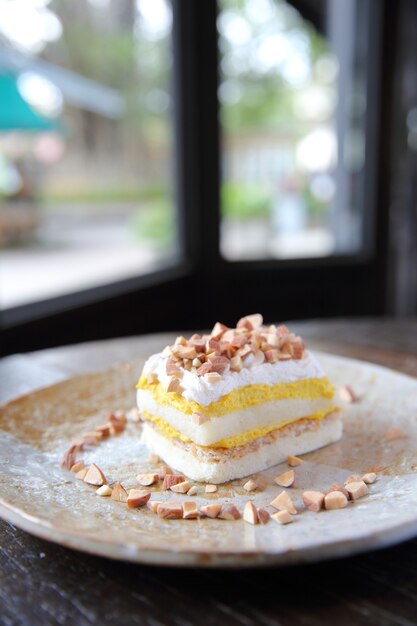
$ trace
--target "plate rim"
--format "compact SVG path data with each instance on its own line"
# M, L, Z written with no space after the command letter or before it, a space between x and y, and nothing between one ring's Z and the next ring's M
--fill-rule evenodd
M3 499L0 492L0 518L35 537L79 552L120 561L153 566L215 568L227 569L265 567L284 567L320 562L353 556L376 550L387 548L408 540L417 535L417 517L382 530L371 532L349 540L344 539L308 546L297 550L291 549L275 553L265 551L231 552L205 552L201 550L173 550L150 548L138 548L127 542L101 542L95 536L78 535L75 530L70 531L60 530ZM347 363L376 371L389 372L417 383L417 377L393 368L360 359L314 350L314 354L319 358L324 357L336 362ZM4 408L18 400L75 379L84 377L87 373L81 373L61 380L15 397L0 406ZM104 369L88 372L88 374L101 374L119 368L119 363Z

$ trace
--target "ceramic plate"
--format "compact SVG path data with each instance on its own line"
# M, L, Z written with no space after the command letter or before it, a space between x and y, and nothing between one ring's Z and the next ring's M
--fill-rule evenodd
M272 521L264 526L252 526L242 521L227 521L212 519L163 521L146 508L129 509L123 504L96 495L93 488L73 478L72 474L59 468L59 460L71 440L101 423L110 410L131 408L134 404L134 386L142 366L141 362L116 367L108 371L76 377L14 400L0 409L0 516L30 533L72 548L107 557L143 563L177 566L242 567L299 563L352 554L396 543L417 535L417 380L384 368L349 359L319 354L323 366L336 385L350 384L360 401L351 404L344 420L344 436L340 442L304 456L304 463L295 469L297 485L290 491L300 511L292 524L281 526ZM104 441L82 454L86 462L97 462L111 482L119 479L126 487L137 486L135 476L150 469L147 450L140 444L140 424L129 422L125 432ZM326 490L332 483L340 483L351 473L360 474L374 466L381 468L377 482L371 486L369 495L341 510L314 513L303 508L301 494L306 489ZM255 475L261 489L254 494L245 493L243 479L222 485L215 494L200 493L195 498L198 503L233 500L241 510L250 497L258 506L267 505L281 489L271 480L288 467L284 464ZM386 436L391 428L402 429L394 439ZM162 491L154 499L173 499Z

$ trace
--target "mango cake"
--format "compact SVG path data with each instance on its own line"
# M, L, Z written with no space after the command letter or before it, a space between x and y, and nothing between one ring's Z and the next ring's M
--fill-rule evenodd
M285 460L287 456L306 453L338 440L342 434L342 423L335 397L335 390L314 355L305 348L303 340L283 325L264 325L260 313L241 318L234 329L217 322L209 335L194 334L188 340L178 336L175 343L147 360L137 386L137 401L143 423L142 439L146 446L172 467L194 480L215 483L221 483L260 471Z

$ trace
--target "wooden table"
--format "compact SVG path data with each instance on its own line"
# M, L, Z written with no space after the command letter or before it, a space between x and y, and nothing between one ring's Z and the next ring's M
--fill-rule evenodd
M75 552L33 537L4 522L0 522L0 625L5 626L23 624L31 626L109 624L120 626L125 624L186 626L191 625L294 626L391 625L410 626L417 623L417 539L392 548L348 559L293 568L244 571L174 570L115 562ZM129 359L133 354L155 352L172 337L159 335L81 345L9 357L0 362L0 401L79 372L105 367L111 362ZM342 320L338 321L315 321L290 325L308 339L309 346L383 364L417 376L417 320Z

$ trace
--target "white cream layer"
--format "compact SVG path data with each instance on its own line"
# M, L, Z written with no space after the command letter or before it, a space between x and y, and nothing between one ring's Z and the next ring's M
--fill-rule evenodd
M181 395L188 400L193 400L202 406L206 406L237 388L258 384L274 385L280 383L285 383L314 378L320 378L326 375L315 357L310 351L305 351L303 358L298 360L293 359L285 361L280 361L275 364L265 363L244 368L239 372L230 371L222 375L222 380L214 383L209 383L202 377L181 368L182 372L181 386L184 390ZM150 357L145 364L143 372L146 377L153 372L164 387L168 386L169 378L166 373L166 363L168 358L159 353Z
M322 398L313 400L297 399L286 399L278 400L236 411L220 417L214 417L200 425L195 424L191 417L170 406L156 404L149 390L137 389L137 401L139 409L162 418L178 431L199 445L208 446L223 439L237 435L243 432L266 426L278 426L283 422L293 421L314 413L335 406L334 400Z

